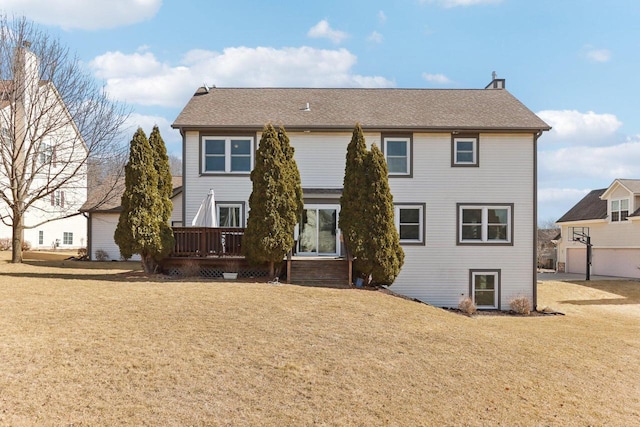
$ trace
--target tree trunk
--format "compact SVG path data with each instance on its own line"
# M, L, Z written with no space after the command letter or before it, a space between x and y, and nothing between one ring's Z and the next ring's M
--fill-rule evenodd
M269 276L272 280L274 278L275 274L275 263L273 262L269 262Z
M157 272L158 265L155 259L151 255L147 254L140 254L141 256L141 260L144 272L153 274Z
M13 216L12 233L12 263L22 263L23 257L22 249L24 238L24 219L22 214L14 210Z

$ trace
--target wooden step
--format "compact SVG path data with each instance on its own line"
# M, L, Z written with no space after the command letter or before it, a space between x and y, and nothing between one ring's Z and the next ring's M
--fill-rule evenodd
M291 260L291 269L289 283L313 286L340 287L346 288L350 287L349 280L349 262L345 259L326 258L300 259L299 258Z

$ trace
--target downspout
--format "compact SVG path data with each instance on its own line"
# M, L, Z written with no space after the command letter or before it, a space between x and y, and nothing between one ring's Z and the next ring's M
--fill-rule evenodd
M87 212L82 212L82 214L87 220L87 252L88 260L92 261L92 232L91 234L92 226L92 216L87 214Z
M537 300L538 296L537 281L537 231L538 210L537 205L538 201L537 192L537 145L539 137L543 134L543 130L539 130L534 134L533 141L533 160L534 158L533 166L533 264L533 297L532 306L533 310L537 310Z

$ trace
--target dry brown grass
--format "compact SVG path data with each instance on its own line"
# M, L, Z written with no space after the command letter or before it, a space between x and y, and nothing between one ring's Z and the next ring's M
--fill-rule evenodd
M26 265L0 264L0 424L5 425L333 425L640 425L640 283L628 282L579 284L547 282L540 285L540 302L568 315L531 317L481 316L470 318L378 292L262 284L152 279L128 269L129 264L69 262L59 266L38 260Z

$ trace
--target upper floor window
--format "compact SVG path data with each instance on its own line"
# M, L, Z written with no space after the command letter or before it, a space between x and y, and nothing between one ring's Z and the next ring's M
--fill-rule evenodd
M513 209L512 205L472 205L458 204L458 244L476 244L480 243L493 244L512 244L512 235Z
M0 130L0 140L5 146L9 146L11 142L11 135L8 128L2 127Z
M253 138L245 137L204 137L202 143L202 171L205 173L248 173L252 170L253 164Z
M383 149L390 176L397 175L411 176L411 139L408 137L385 137L383 140Z
M51 194L51 206L54 206L64 208L65 204L65 196L64 191L59 190L52 193Z
M452 136L452 166L478 166L479 163L478 158L478 136Z
M39 157L40 164L44 165L47 164L51 164L54 168L56 165L56 156L55 147L48 144L43 143L40 148Z
M395 213L395 223L399 233L401 243L413 243L424 244L425 240L424 208L424 204L409 204L405 205L397 205L394 207Z
M621 199L617 200L611 200L611 221L613 222L626 221L629 215L629 199Z

